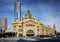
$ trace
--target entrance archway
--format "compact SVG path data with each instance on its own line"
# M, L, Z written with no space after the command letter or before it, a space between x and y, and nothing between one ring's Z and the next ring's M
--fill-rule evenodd
M26 34L28 36L34 36L34 31L32 30L28 30Z
M22 37L22 34L19 33L19 37Z

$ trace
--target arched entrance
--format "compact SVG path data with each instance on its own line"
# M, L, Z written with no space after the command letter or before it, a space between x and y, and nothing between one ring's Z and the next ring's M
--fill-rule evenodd
M22 37L22 35L23 34L19 33L19 37Z
M34 36L34 31L32 30L28 30L26 34L28 36Z

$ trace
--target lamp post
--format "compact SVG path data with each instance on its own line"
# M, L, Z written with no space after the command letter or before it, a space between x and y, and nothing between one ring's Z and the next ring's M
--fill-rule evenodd
M3 33L1 28L2 39L2 42L3 42Z

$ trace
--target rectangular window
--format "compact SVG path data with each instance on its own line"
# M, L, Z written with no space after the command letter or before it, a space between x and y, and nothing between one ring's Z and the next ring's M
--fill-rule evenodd
M26 26L35 26L32 24L26 24Z
M39 31L39 29L36 30Z
M43 25L42 22L41 25Z
M39 28L39 26L36 27Z
M21 28L23 26L18 26Z
M16 28L16 26L13 27Z
M24 30L22 29L17 30L20 32L21 32Z

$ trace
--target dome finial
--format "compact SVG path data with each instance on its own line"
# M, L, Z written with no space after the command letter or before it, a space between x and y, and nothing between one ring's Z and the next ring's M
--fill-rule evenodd
M30 12L29 8L27 12L29 13Z

